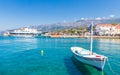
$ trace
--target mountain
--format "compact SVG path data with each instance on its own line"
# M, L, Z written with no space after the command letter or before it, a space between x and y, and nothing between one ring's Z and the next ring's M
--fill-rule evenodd
M81 26L81 23L77 22L65 22L61 23L57 23L51 24L47 24L36 26L32 26L29 28L35 28L39 30L46 31L53 31L67 29L76 28Z
M32 26L29 28L35 28L39 30L46 31L54 31L68 29L75 28L84 27L88 27L91 23L91 19L83 19L85 20L78 20L74 22L63 22L51 24L45 24L36 26ZM120 18L107 18L103 19L93 19L95 20L92 19L94 21L94 25L96 25L102 23L111 23L116 24L120 23Z
M78 28L83 27L87 27L91 24L91 20L95 21L94 22L94 26L95 25L102 23L105 23L103 24L107 23L111 23L116 24L120 23L120 18L99 18L95 19L84 19L78 20L74 22L63 22L51 24L45 24L39 25L29 26L29 28L34 28L40 30L44 32L51 31L51 32L54 31L67 29ZM10 31L15 30L13 29L11 30L7 30Z

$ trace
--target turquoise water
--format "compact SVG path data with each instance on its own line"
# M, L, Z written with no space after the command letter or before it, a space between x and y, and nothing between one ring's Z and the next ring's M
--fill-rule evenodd
M100 71L90 66L79 62L73 57L72 58L72 54L70 50L70 47L75 46L79 46L84 48L89 49L89 39L79 38L27 38L9 37L0 37L0 75L120 75L120 40L111 39L94 39L93 42L93 47L94 51L100 54L104 54L105 55L109 58L109 62L112 68L112 72L111 70L108 63L106 63L104 70L105 71ZM44 52L42 55L41 50L45 51Z

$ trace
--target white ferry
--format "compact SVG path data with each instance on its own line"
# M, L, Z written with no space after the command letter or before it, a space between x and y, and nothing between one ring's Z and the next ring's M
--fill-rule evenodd
M26 37L33 37L37 36L43 32L37 30L37 29L30 28L24 27L26 28L22 28L15 30L9 32L9 36L13 36Z

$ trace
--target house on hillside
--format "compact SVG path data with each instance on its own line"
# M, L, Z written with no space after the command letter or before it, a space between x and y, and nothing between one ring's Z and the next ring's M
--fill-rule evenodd
M118 24L117 26L116 24L115 31L115 35L120 35L120 24Z
M100 24L96 25L95 29L96 29L95 33L96 31L96 35L102 35L100 36L107 35L115 35L115 29L116 25L110 24Z

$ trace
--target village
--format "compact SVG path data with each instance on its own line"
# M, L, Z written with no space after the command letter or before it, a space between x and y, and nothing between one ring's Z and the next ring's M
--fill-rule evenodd
M97 24L97 25L93 27L93 37L102 38L120 38L120 24ZM89 33L88 27L83 27L85 28L80 27L82 28L76 28L63 30L59 30L55 32L50 33L49 31L48 33L44 34L45 36L58 37L89 37L90 35L90 31Z
M38 29L30 28L24 27L26 28L22 28L10 31L7 31L2 35L7 36L23 36L28 37L26 36L33 37L46 37L59 38L63 38L61 37L68 38L85 38L90 36L90 34L89 27L82 27L67 29L62 30L50 31L50 30L46 32L37 30ZM98 24L94 26L93 27L93 37L96 38L120 38L120 24Z

